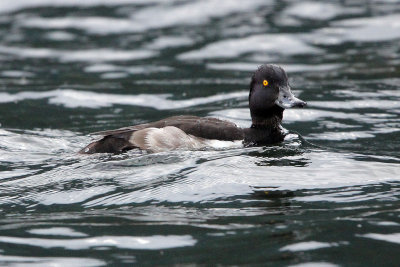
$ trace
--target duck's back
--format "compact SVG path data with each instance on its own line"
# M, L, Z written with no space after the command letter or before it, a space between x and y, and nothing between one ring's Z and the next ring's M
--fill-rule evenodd
M214 118L205 118L194 116L174 116L159 121L132 126L109 131L98 132L93 134L104 135L103 139L92 143L80 151L82 153L92 154L93 153L116 153L135 148L146 149L157 151L157 149L150 148L150 145L156 146L164 146L165 149L172 149L180 146L182 147L197 148L206 144L205 140L213 140L228 141L243 140L244 136L243 130L235 125L234 123Z

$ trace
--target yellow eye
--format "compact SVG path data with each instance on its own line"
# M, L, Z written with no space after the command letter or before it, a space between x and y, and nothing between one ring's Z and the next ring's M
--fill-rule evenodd
M264 86L267 86L269 84L267 80L264 80L263 83Z

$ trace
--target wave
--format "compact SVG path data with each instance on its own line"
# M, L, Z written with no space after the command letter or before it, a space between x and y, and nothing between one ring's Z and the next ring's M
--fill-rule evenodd
M161 110L179 109L189 107L231 99L247 97L248 93L244 91L208 96L182 100L177 100L169 99L173 94L147 94L129 95L115 94L99 93L88 91L82 91L70 89L57 89L55 90L39 92L27 91L14 94L6 93L0 93L0 103L5 103L18 102L30 99L38 100L41 99L48 99L49 104L62 105L68 108L84 107L87 108L95 108L108 107L114 105L127 105L149 107Z

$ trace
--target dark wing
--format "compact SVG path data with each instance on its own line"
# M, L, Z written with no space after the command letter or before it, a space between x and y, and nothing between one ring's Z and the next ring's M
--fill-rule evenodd
M93 133L94 134L106 136L111 135L125 135L130 132L131 133L135 131L150 127L161 128L168 126L173 126L182 130L186 133L195 136L208 139L214 139L230 141L233 140L239 140L243 139L243 133L241 128L237 127L235 123L214 118L206 118L194 116L175 116L154 122L136 125L113 130Z

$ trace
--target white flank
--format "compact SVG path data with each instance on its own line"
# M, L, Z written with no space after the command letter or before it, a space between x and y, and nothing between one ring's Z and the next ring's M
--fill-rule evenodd
M224 141L212 139L213 140L205 140L205 144L207 148L208 147L216 149L236 148L242 148L243 146L243 140L229 141Z

